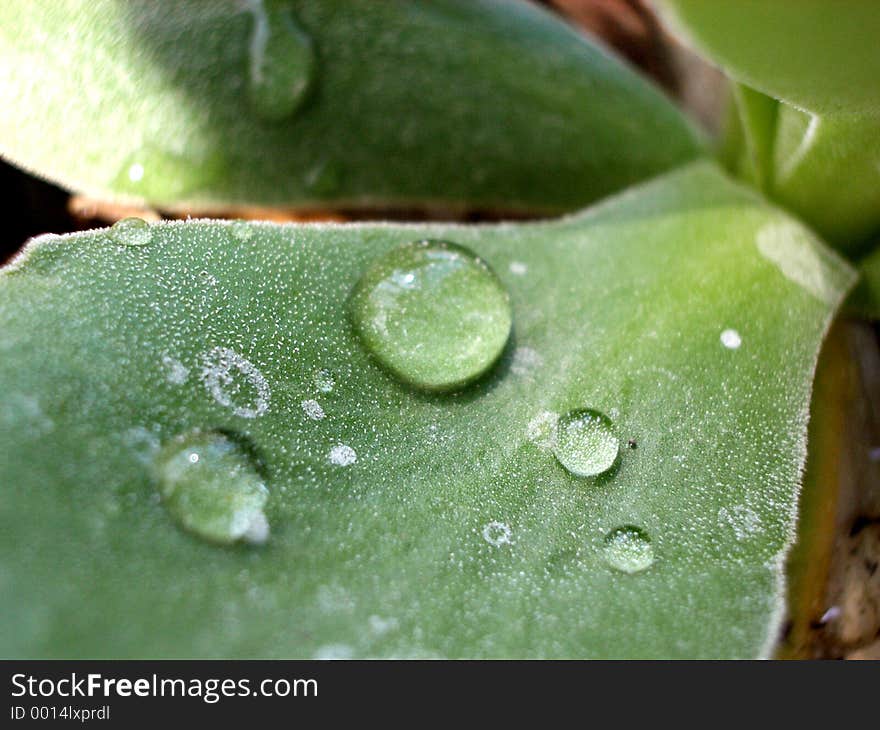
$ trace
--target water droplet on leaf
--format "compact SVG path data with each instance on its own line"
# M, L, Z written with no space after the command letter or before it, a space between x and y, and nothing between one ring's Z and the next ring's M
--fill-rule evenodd
M313 45L309 37L298 25L289 8L277 3L265 3L260 0L250 0L248 4L253 17L253 27L249 49L249 100L254 111L261 119L274 122L282 120L293 114L303 103L313 82L316 69L316 60Z
M344 444L338 444L332 448L329 453L328 458L331 464L344 467L353 464L357 461L357 454L353 448Z
M138 163L134 163L129 166L127 173L128 177L131 182L137 182L141 181L144 175L144 168L142 164Z
M269 408L271 392L268 382L259 369L249 360L233 350L225 347L216 347L202 355L202 367L201 378L208 392L218 404L232 409L233 413L238 416L251 419L264 414Z
M149 224L142 219L135 217L128 217L118 221L111 226L109 234L112 239L118 244L128 246L146 246L152 241L152 232Z
M604 540L603 555L608 565L620 571L631 574L640 572L650 567L655 562L654 554L650 539L647 533L640 528L632 525L626 525L617 528L608 533Z
M188 196L225 178L228 170L226 161L222 154L215 151L188 149L184 153L147 143L124 164L114 181L114 186L148 200L170 202Z
M733 329L726 329L721 333L720 338L722 344L729 349L738 349L741 344L741 337L737 331Z
M304 412L310 419L317 420L321 420L325 418L325 413L321 405L316 401L312 399L302 401L301 406Z
M504 523L493 521L488 523L483 527L482 534L484 540L491 545L495 547L499 547L512 542L512 531L510 527Z
M482 375L498 358L505 346L511 329L512 315L508 294L487 264L466 248L448 242L423 240L394 248L376 261L363 275L352 294L351 311L355 328L369 351L387 368L404 381L428 390L449 390L463 385Z
M268 492L250 457L237 444L221 433L193 431L167 444L157 455L155 465L158 487L162 502L177 523L186 530L210 542L228 544L241 540L256 543L264 542L268 537L268 523L263 511L268 497Z
M619 442L610 419L598 411L590 409L572 410L560 417L557 423L553 451L557 459L568 471L577 476L588 477L599 475L610 469L617 459L619 451Z

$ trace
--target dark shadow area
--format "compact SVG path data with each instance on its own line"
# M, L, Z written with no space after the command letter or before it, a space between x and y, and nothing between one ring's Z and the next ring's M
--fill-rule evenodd
M78 224L68 212L67 204L70 196L67 192L51 184L34 177L4 161L0 161L0 189L2 193L0 200L0 216L4 222L5 229L0 240L0 265L5 264L23 245L29 238L44 233L62 233L78 229Z

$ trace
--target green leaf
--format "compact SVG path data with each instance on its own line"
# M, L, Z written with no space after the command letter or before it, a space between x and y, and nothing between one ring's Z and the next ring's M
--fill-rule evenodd
M774 158L774 175L771 193L774 198L799 215L829 241L850 255L862 253L874 234L880 233L880 114L842 114L817 116L802 112L783 104L779 106Z
M872 253L863 258L858 264L858 268L860 276L858 284L847 301L847 309L856 315L870 319L880 320L880 247L875 247Z
M776 132L778 102L770 97L740 84L733 84L733 95L736 111L739 117L739 129L742 135L742 153L738 162L738 174L760 189L766 190L772 177L773 163L773 148Z
M782 561L792 538L812 376L821 338L854 273L801 225L725 178L714 166L700 162L568 219L521 225L279 225L191 221L135 227L39 238L0 277L0 486L0 569L3 603L0 654L11 656L377 656L744 657L769 653L781 618ZM470 248L492 267L509 296L514 331L500 361L485 377L456 394L432 394L407 387L370 357L350 322L351 292L396 247L425 238ZM227 523L203 501L225 487L191 444L205 444L231 469L232 504L244 504L248 523ZM392 295L435 284L400 271ZM606 470L611 436L620 447L613 465L597 478L573 475ZM558 443L553 440L553 417L571 412ZM179 480L188 464L208 470L193 481ZM562 453L592 443L592 455ZM449 307L462 303L461 290L451 289ZM217 545L241 537L254 544Z
M714 0L660 0L659 4L669 24L705 55L718 63L736 80L795 106L819 113L866 112L880 113L880 51L877 40L880 36L880 14L875 0Z
M0 152L14 161L72 189L170 206L218 210L230 204L309 207L332 204L350 207L502 208L507 211L556 211L575 208L700 155L696 132L667 98L617 58L546 12L527 3L460 0L357 2L353 0L223 0L146 2L14 0L0 4Z

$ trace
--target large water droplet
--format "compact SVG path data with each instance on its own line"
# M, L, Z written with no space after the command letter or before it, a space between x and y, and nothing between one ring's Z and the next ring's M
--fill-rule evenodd
M588 409L580 409L568 412L558 419L553 451L558 461L570 472L578 476L589 477L599 475L611 468L619 454L619 441L614 432L612 421L599 411Z
M163 503L175 520L186 530L210 542L228 544L241 540L257 544L268 539L268 524L263 510L268 497L268 492L251 459L240 446L224 435L212 432L193 431L166 445L158 454L155 463L159 491Z
M386 367L404 381L429 390L448 390L465 384L482 375L500 356L510 333L512 317L508 294L487 264L466 248L448 242L423 240L394 248L376 261L362 276L352 295L352 316L355 327L369 351Z
M128 217L118 221L111 226L109 233L110 237L118 244L128 246L144 246L149 244L152 239L152 232L149 224L145 221L136 217Z
M293 114L304 101L312 84L315 73L316 59L311 39L299 26L285 3L248 0L249 8L253 16L253 27L249 50L249 98L254 112L261 118L268 121L280 121Z
M613 530L607 534L604 540L603 554L606 561L610 566L620 571L631 574L640 572L650 567L655 562L654 553L649 536L643 529L632 525L624 525Z

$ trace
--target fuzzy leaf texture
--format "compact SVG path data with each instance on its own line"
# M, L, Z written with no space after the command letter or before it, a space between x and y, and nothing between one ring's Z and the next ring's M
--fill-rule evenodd
M731 181L709 163L696 163L569 218L549 222L476 226L425 224L286 225L196 221L41 237L0 275L0 570L3 604L0 654L9 657L752 657L770 653L782 612L783 559L793 536L812 378L820 340L855 274L800 224ZM426 238L469 248L493 269L511 304L513 330L499 360L480 380L454 392L427 393L407 385L376 362L354 326L358 282L398 246ZM612 433L619 451L615 465L597 478L574 475L590 459L557 457L563 441L552 436L554 415L587 408L605 414L591 421ZM256 519L245 534L256 544L225 544L216 503L199 503L223 486L208 476L186 480L200 454L211 456L241 485L232 508ZM402 267L389 274L400 291L430 299L432 280L409 279ZM440 322L415 334L443 353L443 306L434 301ZM192 433L205 451L180 452L181 439ZM462 289L491 280L482 267ZM490 320L493 328L510 326L501 314ZM502 311L494 294L482 305Z
M37 174L91 195L212 211L238 205L293 207L408 208L451 210L475 208L546 212L570 210L700 156L700 145L693 127L667 98L615 56L540 8L520 1L454 0L359 2L352 0L212 0L208 1L14 0L0 4L0 153Z

